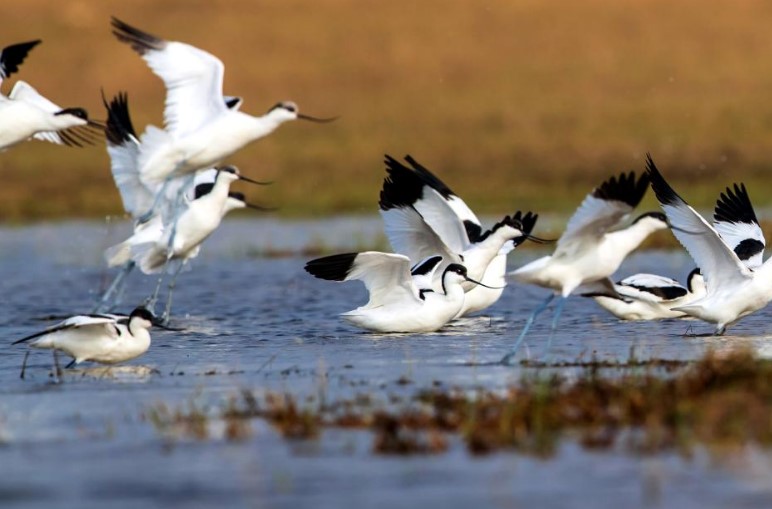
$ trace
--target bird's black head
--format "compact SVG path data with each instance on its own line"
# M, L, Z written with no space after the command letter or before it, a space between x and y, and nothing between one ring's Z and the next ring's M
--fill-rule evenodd
M447 272L451 272L456 273L464 277L468 276L467 275L467 271L466 267L460 264L454 263L449 265L448 266L445 271L447 274Z
M152 323L155 321L155 317L149 310L141 306L134 309L131 314L129 318L133 318L137 317L148 321Z
M71 115L84 120L88 121L88 115L85 109L78 107L72 108L66 108L59 111L54 114L57 115Z
M291 113L297 113L298 109L297 105L291 101L283 101L274 105L269 111L273 111L278 109L282 109L287 111Z
M642 214L636 218L633 222L634 224L645 218L651 217L660 221L666 224L670 224L669 223L666 216L663 212L654 211L650 211L652 212L647 212Z
M224 172L233 174L238 175L239 173L236 167L234 166L229 165L225 165L217 168L218 172Z

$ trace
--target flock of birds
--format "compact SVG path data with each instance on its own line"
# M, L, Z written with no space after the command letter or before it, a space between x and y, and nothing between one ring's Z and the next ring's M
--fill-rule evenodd
M642 320L691 317L715 324L717 336L741 318L764 307L772 298L772 264L763 262L764 237L744 184L736 184L719 195L711 225L671 188L648 155L645 173L637 177L634 172L609 177L585 197L556 242L532 235L538 216L531 212L515 211L486 230L474 212L443 181L409 155L401 162L387 155L379 208L394 253L372 251L332 255L308 261L304 270L318 278L335 281L362 280L369 293L369 302L341 316L354 326L381 333L435 332L454 319L486 309L499 299L509 279L550 289L549 297L534 309L502 363L509 365L536 318L557 298L548 341L553 338L564 303L571 294L589 297L622 320ZM69 366L86 361L111 364L138 357L150 348L150 327L168 325L175 279L230 210L246 207L265 209L246 202L243 194L229 190L237 179L260 186L270 184L246 178L234 167L219 164L244 146L273 132L284 122L299 119L326 123L335 119L302 115L291 101L280 102L260 117L240 112L241 98L222 95L224 66L216 56L183 42L167 41L112 18L113 35L138 53L167 87L163 128L148 126L140 137L133 128L125 92L105 101L107 121L90 120L84 108L60 108L20 80L7 97L0 95L0 151L32 138L72 146L95 143L97 133L105 133L113 177L126 211L134 220L133 235L104 253L109 266L121 269L91 314L77 316L13 342L55 351L61 351L73 358ZM686 285L656 274L636 274L615 283L610 279L627 256L652 233L669 228L698 266L689 274ZM109 313L119 302L127 276L136 266L145 274L160 274L153 293L127 316ZM556 244L554 252L507 273L507 255L525 241ZM0 79L10 77L40 40L7 46L0 53ZM621 228L651 186L664 212L646 212ZM161 316L154 314L159 292L168 275L167 301Z

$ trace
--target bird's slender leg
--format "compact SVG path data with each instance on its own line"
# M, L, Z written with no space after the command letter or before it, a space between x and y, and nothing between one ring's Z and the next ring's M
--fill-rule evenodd
M75 366L76 362L76 359L72 359L72 361L67 364L64 369L71 369Z
M549 352L557 327L558 321L564 306L567 298L561 297L556 306L555 311L551 325L550 332L548 339L547 346L544 353L545 355Z
M124 288L126 279L136 265L136 264L133 260L129 260L121 269L103 295L98 303L93 310L94 313L106 312L115 307L118 303L120 295ZM116 296L111 306L110 302L114 295Z
M555 296L552 292L534 311L527 319L523 329L511 350L501 359L500 364L509 365L512 358L515 356L518 349L538 315L542 313L548 306Z
M61 382L62 372L62 370L59 363L58 354L58 350L54 349L53 349L54 371L55 377L57 378L57 382Z
M173 213L172 228L168 243L169 250L172 250L176 236L178 219L182 212L184 197L187 190L195 181L195 173L189 176L180 188L176 198L175 199L175 203L173 209Z
M722 336L725 334L726 330L726 325L720 324L719 324L716 329L714 335L717 336Z
M155 306L157 302L160 289L166 274L166 270L169 262L172 256L172 253L167 254L167 258L157 282L155 289L152 295L148 298L147 298L143 304L143 306L147 309L155 316Z
M144 223L150 220L153 216L163 196L165 196L166 190L170 182L173 178L174 173L173 173L165 179L159 191L155 194L154 200L149 210L142 214L137 220L138 224Z
M171 278L170 282L168 286L168 292L166 305L160 321L163 325L167 325L171 317L170 313L172 304L172 299L173 291L175 287L177 278L184 266L184 263L180 263L178 267L174 272Z
M29 354L29 350L27 350L24 357L20 375L20 378L23 379L25 378L26 367Z

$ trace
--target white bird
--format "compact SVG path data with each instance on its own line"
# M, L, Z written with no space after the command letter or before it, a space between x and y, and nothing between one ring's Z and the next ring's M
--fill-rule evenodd
M595 296L591 294L581 294L592 298L602 307L618 318L625 320L653 320L685 317L686 313L672 309L698 299L705 295L706 291L704 280L698 268L691 271L687 278L687 287L683 286L674 279L658 275L642 273L627 277L614 285L614 289L621 298L616 298L604 295Z
M360 328L383 333L431 332L439 329L456 316L463 304L464 296L463 282L469 281L480 284L470 279L464 266L453 262L442 271L442 292L437 292L430 288L419 288L418 284L430 282L432 273L441 262L441 256L433 256L418 265L416 275L411 275L410 260L406 255L372 252L338 254L309 261L305 266L305 270L317 278L335 281L363 280L369 294L368 304L340 315L347 321Z
M113 32L119 41L129 44L147 63L153 72L164 81L167 91L164 115L165 130L150 126L142 137L139 158L139 172L144 183L157 184L174 175L181 175L213 166L251 142L268 135L285 122L297 119L325 122L335 119L320 119L299 113L296 105L291 102L279 102L264 115L255 117L227 107L223 100L223 87L224 66L218 58L196 47L180 42L166 41L113 18Z
M161 273L153 296L144 304L152 310L155 305L162 281L171 264L176 263L168 287L167 303L161 319L162 324L169 321L173 291L178 275L190 260L198 256L202 244L219 226L224 216L233 210L246 207L261 210L267 209L246 202L243 194L229 192L231 183L244 178L239 175L238 169L232 166L217 168L214 184L201 184L197 186L195 198L187 204L185 209L172 225L163 225L160 237L144 243L134 242L129 238L131 258L144 274ZM119 256L125 246L120 244L109 249L106 254L111 263L123 263L125 259Z
M433 254L440 254L445 261L435 277L435 290L441 286L440 276L444 267L452 263L462 263L467 269L469 277L479 280L487 286L464 284L466 294L460 316L484 309L497 301L505 287L506 255L528 238L542 241L530 235L538 216L528 211L524 216L519 210L512 216L507 216L489 230L484 230L479 220L467 205L438 178L409 155L405 159L413 168L408 168L386 154L387 174L380 194L379 209L384 222L386 234L395 252L406 255L415 262Z
M716 208L716 227L712 226L679 196L665 180L651 158L647 154L647 168L653 190L671 224L675 237L686 249L703 273L708 291L703 298L675 308L699 319L716 325L714 335L722 335L728 327L743 317L763 308L772 300L772 264L768 260L762 263L764 241L745 188L735 186L736 195L727 187L727 195L722 194ZM745 262L737 254L736 249L746 257Z
M126 93L119 93L109 103L103 98L108 114L105 131L113 178L120 193L124 208L134 219L134 233L129 239L107 250L106 257L110 267L124 265L103 295L93 311L98 312L105 311L116 304L126 279L135 266L131 256L131 247L157 241L162 238L164 230L172 227L177 209L185 207L185 203L196 198L196 195L187 196L178 207L174 207L186 179L181 177L171 180L164 190L161 185L147 185L140 178L137 161L140 147L140 142L134 129L128 107L128 99ZM196 179L199 183L205 184L214 182L217 171L213 169L201 171ZM160 205L150 217L144 216L153 206L154 201ZM223 98L232 107L237 107L239 103L233 98ZM256 184L266 184L240 176L241 180ZM207 194L198 189L198 197ZM164 196L158 197L163 190ZM205 188L211 190L211 186Z
M18 80L7 97L0 93L0 152L31 138L54 143L80 147L94 142L94 134L90 129L102 129L102 125L89 119L86 110L82 108L61 108L41 95L30 84ZM18 66L22 63L30 50L41 41L37 40L5 47L0 54L0 82L18 70Z
M548 348L554 334L561 311L567 297L581 286L583 293L601 293L618 297L609 276L617 270L624 259L652 233L669 227L664 214L653 212L642 214L627 228L615 231L609 231L620 224L634 209L642 199L648 187L649 179L645 173L637 181L633 172L608 179L587 195L568 223L565 231L557 242L556 251L550 256L542 257L510 273L517 281L547 288L553 292L529 317L512 350L501 361L507 365L514 355L536 317L546 308L555 296L562 297L556 306L548 343Z
M138 306L129 316L111 315L79 315L68 318L58 324L15 341L11 344L27 342L31 348L60 350L74 359L67 367L68 368L87 360L105 364L113 364L136 358L147 351L151 342L149 330L153 323L153 315L146 309Z

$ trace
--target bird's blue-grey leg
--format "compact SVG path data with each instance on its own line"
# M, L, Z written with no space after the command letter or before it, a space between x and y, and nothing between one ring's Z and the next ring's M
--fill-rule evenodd
M144 223L150 220L153 216L163 196L165 196L166 190L169 184L173 177L169 175L164 181L160 189L156 194L154 198L153 202L149 210L142 214L137 220L138 224Z
M54 375L57 380L57 382L61 382L62 370L59 363L58 354L58 350L54 349L51 351L53 352L54 368Z
M548 306L555 296L554 292L550 294L534 311L527 319L523 329L511 350L501 359L500 363L508 366L511 360L515 355L517 351L535 320Z
M136 265L133 260L129 260L120 270L93 310L94 313L100 313L109 311L116 306L119 302L121 294L125 286L125 281L128 276Z
M184 266L184 263L180 263L176 270L174 272L171 278L170 282L168 286L168 292L166 306L160 321L163 325L167 325L170 319L170 314L172 303L172 299L173 291L175 287L177 278Z
M68 363L65 367L65 369L69 369L73 368L76 364L76 359L73 358L71 362Z
M180 188L175 200L172 217L172 228L168 243L168 248L171 252L177 232L177 226L178 220L183 211L183 205L185 194L190 186L195 182L195 174L193 174L188 177Z
M545 356L549 352L557 327L558 321L561 314L567 298L561 296L560 299L556 305L555 311L551 325L550 332L548 339L547 346L545 350Z
M27 350L24 357L20 375L20 378L23 379L25 378L26 367L29 354L29 350Z

